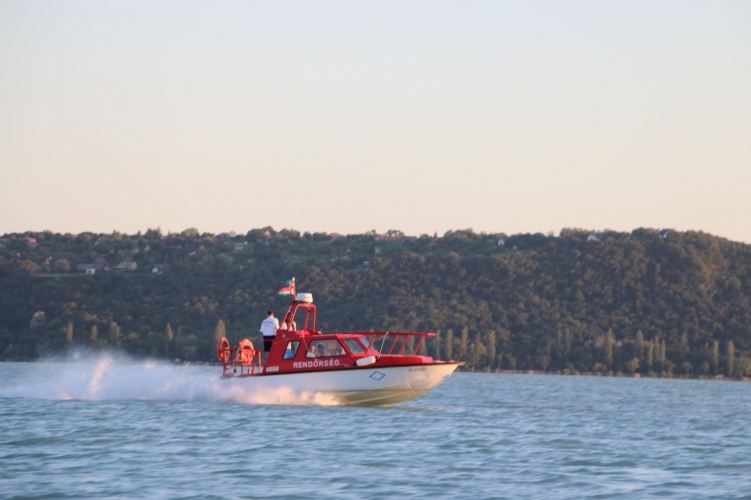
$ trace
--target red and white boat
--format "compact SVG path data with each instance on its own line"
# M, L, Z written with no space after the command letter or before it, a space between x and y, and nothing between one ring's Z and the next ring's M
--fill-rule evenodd
M265 386L272 388L287 387L297 391L321 393L333 397L338 403L362 405L386 405L410 400L428 392L452 374L457 367L465 363L460 361L440 361L417 353L426 337L436 336L434 333L394 332L368 332L326 333L316 330L316 308L310 293L296 293L294 278L279 293L290 296L290 303L264 364L261 350L256 350L249 339L242 339L236 348L230 347L229 341L223 337L218 341L217 352L223 366L222 378L259 377ZM287 318L302 320L302 328L284 329Z

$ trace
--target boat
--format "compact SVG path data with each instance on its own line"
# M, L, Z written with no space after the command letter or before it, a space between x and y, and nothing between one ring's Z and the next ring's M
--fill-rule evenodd
M294 277L278 293L289 296L290 302L265 360L262 360L262 350L256 350L249 339L243 339L233 348L225 337L218 340L217 353L222 363L222 379L254 378L270 388L290 388L296 391L314 392L330 396L338 404L373 406L396 404L416 398L428 392L452 374L464 361L442 361L418 353L426 338L435 336L435 332L323 332L316 329L317 310L311 293L297 293ZM301 320L301 328L297 328L296 318ZM284 329L290 319L290 329Z

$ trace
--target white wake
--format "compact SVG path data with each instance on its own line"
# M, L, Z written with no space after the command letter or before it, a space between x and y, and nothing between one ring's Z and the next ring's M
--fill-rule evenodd
M296 391L290 388L271 388L264 385L262 381L251 378L237 379L220 379L221 367L175 365L159 360L136 360L121 354L107 353L89 354L77 352L62 360L58 359L21 364L9 363L4 369L20 369L21 373L14 372L15 383L6 381L0 388L0 398L19 398L57 400L139 400L188 401L216 403L269 404L292 405L337 405L335 398L325 394Z

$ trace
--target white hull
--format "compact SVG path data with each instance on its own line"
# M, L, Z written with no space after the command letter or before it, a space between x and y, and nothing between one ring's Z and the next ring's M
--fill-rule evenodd
M371 366L354 369L261 375L258 379L263 380L263 384L272 388L289 387L297 391L315 392L332 396L344 404L367 405L381 405L394 404L412 399L428 392L452 374L459 364L455 363L439 363L439 364L379 367Z

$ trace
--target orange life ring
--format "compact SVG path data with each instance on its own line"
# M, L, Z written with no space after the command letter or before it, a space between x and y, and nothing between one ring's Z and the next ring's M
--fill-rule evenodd
M253 343L247 338L240 341L238 345L237 358L236 358L241 364L246 365L251 364L253 360L254 350Z
M217 353L219 358L223 364L226 364L229 358L230 354L230 344L226 337L221 337L218 342L217 347Z

